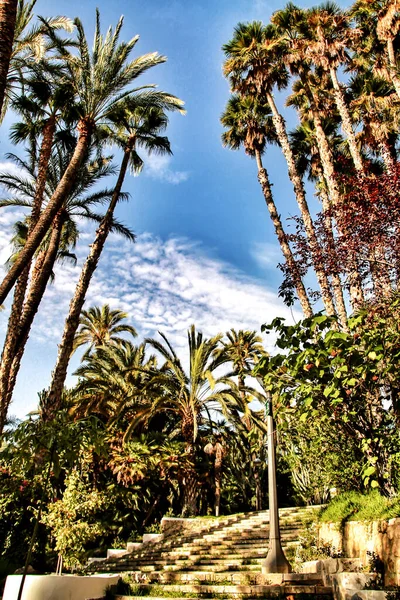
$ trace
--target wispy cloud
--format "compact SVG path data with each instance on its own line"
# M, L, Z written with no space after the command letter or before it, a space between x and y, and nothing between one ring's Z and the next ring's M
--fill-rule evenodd
M185 181L189 178L189 172L185 171L178 171L171 168L171 156L161 156L153 154L147 157L145 164L144 173L153 178L162 181L175 185L177 185Z
M268 269L275 269L278 263L284 262L284 259L279 248L276 244L268 243L254 243L251 248L250 253L253 258L260 267Z
M128 313L130 321L138 331L140 339L157 336L158 331L164 332L184 361L187 357L187 330L193 322L207 337L231 329L253 329L260 333L260 325L278 316L286 318L291 322L301 316L297 312L293 313L280 302L276 294L255 279L249 277L229 264L209 256L202 245L187 239L171 238L165 241L150 234L140 234L135 244L130 244L113 235L109 239L88 293L86 306L109 304ZM41 365L41 372L35 373L35 385L36 391L48 386L48 377L54 365L56 347L60 340L70 301L92 236L84 236L84 242L78 250L78 263L75 267L70 264L56 267L54 283L48 288L33 327L26 360L32 360L30 348L35 348L35 356L43 350L54 355L49 365ZM12 411L21 416L34 407L36 402L31 383L27 391L23 367L20 375L21 379ZM0 335L4 335L8 310L0 321ZM274 339L266 335L265 348L272 352ZM4 239L0 238L0 254L4 249ZM73 384L73 378L69 377L68 383Z
M137 243L133 245L114 236L110 238L88 294L86 305L101 305L108 302L113 308L119 307L129 313L131 320L142 336L153 336L159 330L164 331L175 345L185 346L187 328L193 323L207 335L228 331L231 327L260 330L260 325L278 315L293 319L290 311L282 305L275 293L267 289L258 281L247 276L227 263L208 256L204 248L199 244L186 239L174 238L164 241L149 234L138 235ZM77 267L67 264L56 268L54 283L48 287L31 336L37 342L56 344L60 338L70 299L74 291L86 250L80 247Z

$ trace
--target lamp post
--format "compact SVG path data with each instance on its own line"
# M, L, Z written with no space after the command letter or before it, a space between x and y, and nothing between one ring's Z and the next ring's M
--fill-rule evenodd
M266 558L262 563L262 574L273 573L287 573L291 572L291 567L284 554L281 543L280 535L278 505L277 500L276 467L276 461L274 431L274 425L271 394L268 391L267 395L266 412L268 436L268 481L269 503L270 526L269 547L268 553Z

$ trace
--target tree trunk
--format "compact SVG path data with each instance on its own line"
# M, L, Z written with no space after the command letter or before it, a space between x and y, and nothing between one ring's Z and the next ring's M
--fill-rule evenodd
M326 183L328 190L330 199L334 206L340 206L342 200L336 178L333 158L331 150L321 122L318 110L313 108L313 117L315 128L317 145L322 167L323 177ZM348 332L347 319L347 314L340 277L336 272L332 276L332 284L336 307L340 322L344 330ZM357 264L355 257L352 257L352 266L349 270L350 288L350 297L356 299L359 307L363 299L363 294L361 280L356 266ZM335 244L334 240L332 218L328 216L330 208L329 200L326 196L323 200L323 210L325 218L326 231L331 245L334 251Z
M71 190L80 167L87 156L89 146L94 124L83 120L78 124L79 136L77 144L70 162L66 170L46 208L42 213L37 223L14 264L10 269L0 286L0 304L3 303L18 277L28 263L32 258L49 228L55 216L62 206L65 199Z
M17 12L18 0L0 0L0 114L2 114L4 100L7 84L7 80L14 39L14 34Z
M122 186L125 177L134 140L125 150L118 178L110 204L96 232L96 236L84 265L70 305L69 313L65 323L63 335L58 351L57 361L52 377L47 403L47 410L43 420L52 420L60 404L70 358L72 352L75 335L79 325L80 315L85 301L86 295L92 276L96 269L105 243L111 228L114 210L119 199Z
M17 280L14 292L13 301L8 322L6 336L3 348L0 369L0 407L6 406L6 411L10 403L12 394L15 384L15 379L19 369L20 362L23 352L17 362L19 366L15 369L10 366L18 352L16 346L20 320L28 284L31 265L31 259L29 261ZM48 165L50 159L56 125L56 119L53 114L48 120L42 132L42 140L40 152L38 173L34 198L28 230L28 238L39 218L41 210L47 177ZM12 372L13 376L9 383L6 380L8 373L11 377ZM0 429L0 436L3 430Z
M330 288L329 280L321 263L320 250L313 222L309 210L302 181L297 169L294 157L287 134L284 120L278 111L273 98L271 94L267 92L266 97L272 113L272 117L281 148L288 165L288 171L290 179L294 187L296 198L301 214L307 237L310 245L312 262L321 291L322 298L326 311L329 316L335 316L336 313Z
M190 471L186 476L184 480L183 498L182 517L189 517L196 516L197 512L198 483L197 475L195 471Z
M339 321L345 333L349 331L347 321L347 312L344 300L342 283L339 273L332 273L332 287L336 305ZM335 250L335 242L333 232L333 225L332 218L330 214L330 201L325 188L324 190L325 180L324 176L321 172L320 177L320 196L322 201L322 205L324 218L324 225L329 244L332 248L333 253Z
M393 174L396 164L395 158L394 158L392 150L387 140L382 140L379 144L381 156L385 165L386 172L389 174Z
M295 284L296 290L302 309L303 313L306 318L313 316L312 308L296 262L284 231L280 217L278 213L274 202L270 183L267 172L263 166L260 152L256 150L256 157L258 169L258 179L262 189L265 201L267 205L283 255L288 265Z
M19 322L17 328L13 354L10 361L8 355L8 348L4 350L4 357L0 369L0 412L6 414L11 401L14 388L20 364L33 322L52 272L58 253L64 219L63 215L59 214L55 218L48 248L46 252L42 267L37 277L32 280Z
M397 63L394 50L393 41L390 37L387 41L387 50L389 62L389 70L392 82L396 92L400 99L400 79L397 72Z
M220 514L220 507L221 489L222 467L224 452L223 446L220 442L216 442L215 447L215 461L214 465L215 473L215 515L217 518Z
M337 107L341 118L343 130L346 134L350 152L355 168L359 173L364 174L365 172L363 161L360 153L358 149L356 140L351 121L350 115L344 96L338 80L336 70L334 67L330 67L330 74L334 90L333 91Z

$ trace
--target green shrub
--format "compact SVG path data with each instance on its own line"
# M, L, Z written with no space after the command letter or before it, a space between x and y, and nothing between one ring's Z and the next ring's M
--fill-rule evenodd
M322 522L332 522L343 523L350 520L357 521L370 521L382 519L388 519L400 516L400 497L390 498L384 497L376 490L367 494L353 491L344 493L334 498L320 514L319 519Z

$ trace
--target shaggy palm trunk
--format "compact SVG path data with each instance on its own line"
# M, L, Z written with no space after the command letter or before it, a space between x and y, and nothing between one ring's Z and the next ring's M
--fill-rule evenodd
M185 451L191 463L191 468L188 469L182 481L183 488L182 495L182 517L188 517L195 516L197 513L197 502L199 490L199 485L197 473L195 469L195 450L193 442L194 438L194 422L195 416L190 405L182 414L182 425L181 423L182 436L185 441L186 445Z
M15 379L19 366L16 372L11 365L19 350L16 347L20 320L28 284L31 265L30 260L16 282L10 314L7 327L7 331L3 347L0 369L0 407L4 406L8 407L11 400L10 391L11 386L11 396L15 383ZM43 199L47 177L48 165L50 159L56 125L56 119L53 114L48 120L43 130L40 152L38 172L35 192L30 219L28 230L28 238L38 220L40 215ZM7 374L14 373L13 383L8 384L7 379ZM3 430L0 429L0 436Z
M65 323L63 335L58 351L56 365L52 375L52 379L48 399L46 403L47 409L44 419L51 420L57 411L60 404L70 358L72 353L74 340L79 324L80 315L85 301L87 291L92 277L96 269L105 243L111 229L114 211L120 196L122 186L126 173L132 149L134 145L134 138L125 149L118 178L109 207L96 232L96 236L84 265L72 300L70 304L69 313Z
M0 304L2 304L15 283L17 279L33 256L51 225L55 216L62 206L65 199L71 190L76 178L78 170L87 156L89 146L94 125L92 122L81 120L78 126L79 135L77 143L69 164L66 170L46 208L40 216L37 223L14 264L10 269L0 286Z
M342 201L336 178L332 153L322 125L318 111L313 109L313 117L315 128L317 145L322 167L323 177L326 183L330 199L334 206L339 207ZM336 272L332 276L332 285L338 316L341 324L344 330L348 332L347 319L347 314L340 277ZM356 265L355 257L352 257L352 265L349 270L350 288L350 294L353 308L359 307L363 300L363 293L361 281ZM326 231L329 243L334 251L335 245L332 219L329 215L330 203L326 195L323 198L323 208Z
M217 442L215 445L215 461L214 465L215 473L215 516L219 517L220 513L221 486L223 456L224 452L223 447L221 443Z
M311 305L296 262L284 231L281 220L276 208L273 197L270 183L266 169L263 166L260 152L256 149L255 153L258 170L258 179L262 189L264 197L282 252L290 271L302 309L303 313L306 318L311 317L313 313Z
M333 225L332 218L330 214L330 201L328 195L324 186L326 182L322 173L320 175L320 190L319 194L322 204L324 219L324 226L329 246L331 252L335 253L335 242L333 232ZM347 312L344 300L342 282L339 274L334 272L332 275L332 287L336 305L339 321L344 331L348 333L349 329L347 323ZM336 264L336 256L335 258L335 266Z
M398 75L396 58L393 44L393 40L389 38L387 41L387 50L389 62L389 70L391 79L396 92L400 99L400 79Z
M396 164L391 147L387 140L382 140L379 144L380 149L380 153L382 157L385 167L387 174L393 174Z
M32 325L49 281L57 258L64 220L63 214L58 214L54 221L48 248L45 255L41 269L32 279L26 300L23 307L23 313L20 320L18 328L18 334L15 346L12 364L9 372L7 389L5 397L5 405L8 409L12 396L21 362ZM4 401L1 397L0 402Z
M339 112L342 123L342 127L347 137L347 140L354 165L358 173L364 174L365 170L362 158L358 148L352 125L350 114L341 88L338 80L336 70L334 67L330 67L330 74L333 86L333 91L337 108Z
M275 127L279 142L288 165L288 170L289 176L294 188L296 198L301 214L304 226L310 247L312 261L321 292L322 298L327 314L334 317L336 314L328 278L321 262L321 253L312 219L309 210L302 181L297 169L295 159L289 141L285 125L285 121L278 111L271 93L266 94L268 103L271 109L273 122Z
M7 80L14 39L14 34L18 4L18 0L0 0L0 114L2 114L4 100L7 84Z

